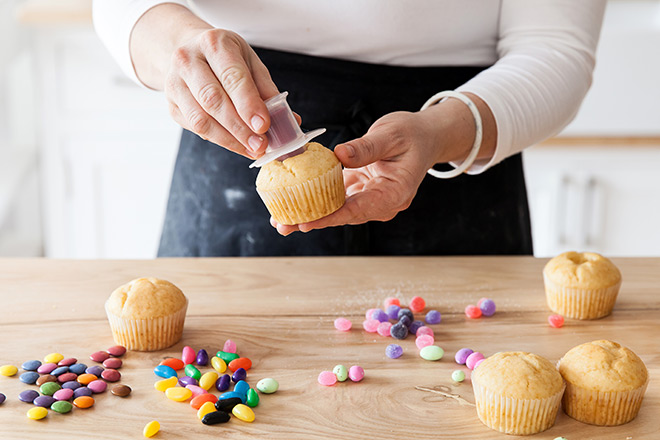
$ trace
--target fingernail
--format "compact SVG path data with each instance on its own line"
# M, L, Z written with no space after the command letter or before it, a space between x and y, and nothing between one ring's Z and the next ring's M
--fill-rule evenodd
M259 137L255 135L251 135L248 140L248 144L250 148L253 152L257 152L258 150L261 146L263 142L263 138Z
M258 115L252 116L251 123L253 131L258 132L263 126L265 122L263 118Z
M349 159L350 158L354 158L355 156L355 150L353 146L349 144L344 144L344 147L347 153Z

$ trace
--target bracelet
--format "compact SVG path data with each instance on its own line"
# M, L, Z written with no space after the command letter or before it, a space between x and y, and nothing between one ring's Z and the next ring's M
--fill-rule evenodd
M453 170L449 171L438 171L432 168L427 171L427 173L437 178L441 178L446 179L455 177L461 174L471 167L475 160L481 147L483 135L483 128L481 116L476 106L473 101L463 94L455 91L442 91L431 97L422 107L419 111L422 111L444 99L449 97L458 99L467 105L474 118L476 129L475 139L471 150L467 158L457 167Z

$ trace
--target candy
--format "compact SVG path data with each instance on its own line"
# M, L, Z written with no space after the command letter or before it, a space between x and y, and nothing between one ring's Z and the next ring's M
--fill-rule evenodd
M243 368L238 368L231 377L232 379L235 383L246 379L247 375L246 370Z
M211 360L212 367L219 373L223 374L226 370L227 366L224 360L221 359L216 356L213 356Z
M399 318L398 322L405 326L407 328L409 327L412 322L412 321L408 316L404 315Z
M241 397L229 397L227 398L218 399L215 406L218 411L230 412L235 405L242 403Z
M45 363L40 366L37 370L38 373L43 374L49 374L58 367L55 363ZM2 374L2 368L4 368L5 367L0 367L0 374ZM15 368L17 367L12 367Z
M474 365L473 369L477 369L478 367L485 359L479 359L479 361L478 359Z
M255 419L255 415L252 409L246 405L242 404L237 404L232 410L232 414L237 418L242 421L247 422L253 422Z
M89 408L94 405L95 401L94 400L91 396L81 396L76 398L75 398L73 402L73 405L81 409L85 409Z
M423 327L424 325L425 324L421 321L417 320L412 322L411 323L408 327L409 333L415 335L419 328Z
M216 382L215 386L217 390L221 392L226 391L229 387L231 382L231 378L229 374L225 374L219 378Z
M105 369L101 374L101 378L109 382L116 382L120 380L121 378L121 373L118 371L114 369Z
M347 380L348 378L348 369L343 365L339 364L334 367L332 371L335 375L337 379L339 382L343 382Z
M333 372L329 371L323 371L318 375L318 380L319 384L326 386L330 386L334 385L337 381L337 377L336 376Z
M55 375L53 376L58 376L62 374L70 372L67 366L60 366L62 367L58 367L51 372L50 374Z
M484 359L484 355L482 353L478 352L474 352L468 356L466 360L465 365L471 370L473 370L475 365L478 360Z
M61 389L61 387L59 383L55 382L47 382L40 386L40 390L41 394L49 396L51 396L57 391Z
M234 392L238 393L242 395L247 395L247 391L251 388L245 380L241 380L236 383L234 387Z
M337 330L345 332L350 330L352 327L352 322L345 318L341 317L334 320L334 326Z
M202 423L206 425L212 425L229 422L230 416L227 412L219 411L215 411L205 415L202 419Z
M469 355L473 354L473 350L472 350L468 348L463 348L459 350L458 350L455 356L455 362L459 364L464 365Z
M66 358L64 359L63 359L58 362L57 363L58 366L70 366L78 362L76 358Z
M427 324L437 324L441 322L441 313L435 310L431 310L425 315L425 320Z
M562 436L563 437L557 437L553 440L567 440L567 438L566 438Z
M201 420L202 420L204 416L212 412L216 411L215 405L214 407L214 402L208 401L202 404L199 408L197 412L197 417Z
M495 313L496 309L496 305L494 301L490 299L486 298L482 298L477 305L481 311L482 315L488 317L492 316Z
M412 312L416 313L420 312L425 308L426 304L424 299L418 296L416 296L411 299L409 303L409 307Z
M185 365L190 364L191 364L195 362L196 356L195 351L189 346L184 346L182 350L182 356L181 358Z
M97 394L105 392L107 388L107 384L105 381L101 380L95 380L91 382L86 386L95 394Z
M116 370L122 367L123 363L121 359L115 358L107 358L103 363L103 367L107 369L112 369Z
M90 355L90 359L95 362L101 363L107 359L110 356L108 352L104 351L98 351Z
M242 368L247 371L251 368L252 364L251 360L248 358L241 357L233 360L229 363L227 367L232 371L236 371L240 368Z
M451 376L453 381L458 382L463 382L465 378L465 373L461 370L454 370Z
M57 381L62 384L68 382L72 381L76 381L78 375L74 373L68 372L57 376Z
M444 351L441 347L434 345L430 345L421 349L419 353L422 358L426 360L432 361L436 361L441 359L444 355Z
M561 328L564 324L564 317L560 315L550 315L548 318L548 322L552 327L557 328Z
M52 363L56 364L65 358L64 357L63 355L59 353L52 353L45 356L44 361L46 363Z
M389 344L386 348L385 352L387 357L394 359L396 359L402 356L403 352L403 350L401 346L396 344Z
M21 402L32 403L38 396L39 398L39 394L40 393L35 390L29 389L30 390L25 390L20 393L19 392L18 398Z
M353 382L357 382L361 381L364 377L365 375L364 369L360 366L354 365L349 368L349 377Z
M386 310L385 311L389 319L393 320L397 320L398 318L398 313L400 309L401 309L399 305L393 304L392 305L386 306Z
M363 322L363 326L364 330L370 333L374 333L376 332L379 325L380 325L380 321L373 319L368 319Z
M56 400L51 396L48 396L44 395L38 397L33 400L33 405L45 408L49 408Z
M237 351L237 347L235 342L229 339L227 340L226 340L223 346L223 351L227 353L234 353L234 355Z
M159 391L164 392L169 388L175 387L178 383L178 379L175 377L171 377L169 378L157 381L154 385L155 389Z
M31 361L27 361L22 364L21 368L26 371L37 371L38 368L42 365L41 361L37 360L29 360Z
M391 329L392 325L390 322L386 321L380 323L377 328L377 333L381 336L386 337L390 337L391 335Z
M189 399L193 396L193 392L188 388L176 387L171 387L173 388L168 388L165 392L167 398L171 400L181 402L185 401Z
M187 385L185 388L189 389L192 393L192 396L195 397L203 394L207 394L209 392L203 388L200 387L195 385Z
M119 357L123 356L126 352L126 348L125 347L120 345L116 345L111 347L107 349L107 351L110 355L115 357Z
M85 371L86 374L90 374L100 377L102 373L104 370L104 368L100 366L92 366L88 368Z
M161 361L159 365L164 365L169 367L177 371L183 369L185 365L183 361L179 359L173 358L168 358Z
M27 411L27 417L33 420L40 420L44 418L48 415L48 411L46 408L42 407L34 407Z
M48 374L40 376L37 380L35 385L40 386L47 382L57 382L57 377L54 376L49 374Z
M152 437L158 433L160 429L160 425L158 421L152 421L148 423L147 423L143 429L143 436L147 438L148 438Z
M6 396L2 393L0 393L0 404L4 403L6 399Z
M61 414L65 414L70 412L72 410L73 406L70 402L66 400L65 400L55 402L51 405L51 409L56 412Z
M239 398L242 404L246 402L246 395L236 392L232 391L230 392L226 392L222 394L218 397L218 400L224 400L234 398Z
M468 305L465 309L465 313L468 318L472 319L476 319L480 317L481 317L482 313L480 308L474 305Z
M392 305L400 306L400 300L397 298L393 297L389 297L384 300L384 307L387 308ZM391 319L395 319L397 318L393 318Z
M200 349L197 354L196 357L196 361L197 365L201 366L205 366L209 363L209 358L208 354L205 349Z
M422 335L418 337L417 337L415 341L416 347L420 350L428 346L433 345L435 341L433 336L426 335Z
M401 308L398 313L397 318L400 322L402 316L406 316L411 322L415 319L411 310L406 308Z
M122 384L117 384L119 385L115 385L111 390L111 393L119 397L125 397L129 395L132 391L132 390L129 386Z
M215 355L224 361L224 362L228 364L235 359L239 358L239 355L235 353L230 353L222 351L218 351Z
M259 396L258 394L254 389L250 388L247 393L246 404L250 407L256 407L259 403Z
M183 377L179 378L178 383L180 386L185 387L188 385L198 385L198 381L195 379L191 377L187 376L181 376Z
M80 397L86 396L90 397L92 396L92 392L89 388L85 386L81 386L81 387L74 390L74 399Z
M204 403L210 402L214 404L218 400L216 396L210 393L206 393L194 397L190 402L191 407L195 409L199 409ZM215 411L215 406L214 409Z
M154 373L155 374L160 377L166 378L173 377L177 377L177 372L172 368L168 366L164 365L159 365L153 369Z
M77 379L78 382L83 385L87 385L91 382L98 379L98 377L92 374L90 374L86 373L86 374L79 375Z
M79 383L74 379L74 380L64 382L62 385L62 388L65 389L70 389L75 390L83 386ZM62 377L61 375L60 378Z
M63 401L69 400L73 397L74 393L74 390L70 389L62 388L64 389L57 390L53 395L54 400Z
M219 376L217 372L213 371L210 371L203 374L199 381L199 386L204 389L206 390L210 390L215 384L218 379Z
M408 329L403 323L399 322L399 323L393 325L390 329L390 333L393 338L398 339L404 339L407 337L408 333Z
M29 372L24 373L19 376L19 380L24 383L27 384L35 384L40 375L38 373L31 371L27 371Z
M388 321L389 317L387 313L381 309L374 309L371 315L371 319L378 320L379 322L383 322Z
M279 387L279 383L275 379L269 378L264 378L257 382L256 388L261 392L265 394L271 394L277 391Z
M69 367L69 372L71 372L78 375L85 373L87 367L85 364L81 363L77 363L70 366Z
M429 327L423 326L419 328L415 334L415 336L420 337L418 336L427 335L435 337L434 336L434 330Z

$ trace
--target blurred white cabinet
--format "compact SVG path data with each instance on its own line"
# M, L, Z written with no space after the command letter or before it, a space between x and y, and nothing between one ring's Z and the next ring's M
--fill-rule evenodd
M632 146L539 145L524 152L524 163L531 214L535 256L544 257L553 256L566 250L593 251L610 256L660 256L660 173L657 168L660 163L660 142L656 145Z

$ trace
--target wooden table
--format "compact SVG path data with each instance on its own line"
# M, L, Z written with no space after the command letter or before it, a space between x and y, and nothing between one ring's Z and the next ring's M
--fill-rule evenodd
M545 261L526 257L473 258L170 259L151 261L0 260L0 364L20 364L56 351L91 364L88 354L114 345L102 304L114 288L139 276L155 276L173 281L187 294L190 304L182 342L164 351L148 353L127 352L121 380L133 388L133 394L125 400L107 393L98 397L95 407L62 415L51 412L45 420L33 421L24 416L30 405L18 401L17 394L28 387L15 378L0 377L0 390L9 398L0 408L0 439L138 439L146 422L159 419L162 429L156 438L166 439L213 438L340 439L407 438L414 439L507 438L479 423L474 407L439 394L417 390L416 386L440 389L473 402L470 380L455 386L449 376L458 366L452 358L461 347L470 347L490 355L498 351L519 350L535 352L555 362L574 345L601 338L616 340L636 352L649 368L651 379L640 414L632 423L617 427L599 427L582 424L560 412L555 426L534 439L649 439L660 439L660 342L660 259L614 259L623 272L624 283L612 316L597 321L571 321L559 330L548 326L541 274ZM228 337L238 343L239 353L254 360L248 379L253 386L259 378L274 377L281 383L278 393L261 396L254 423L248 424L235 419L224 425L204 426L196 418L195 411L186 403L175 403L153 388L153 368L164 357L180 355L183 344L216 352ZM428 307L442 312L442 323L434 326L437 343L447 352L441 362L427 362L418 357L412 336L401 342L405 355L396 361L385 357L385 346L393 341L361 330L365 309L381 306L383 299L393 295L405 300L417 295L425 297ZM318 373L339 364L364 366L366 377L362 383L341 383L327 389L316 383ZM463 313L465 307L483 297L494 298L499 311L492 317L469 321ZM341 315L352 319L355 328L346 334L334 330L333 320Z

